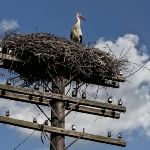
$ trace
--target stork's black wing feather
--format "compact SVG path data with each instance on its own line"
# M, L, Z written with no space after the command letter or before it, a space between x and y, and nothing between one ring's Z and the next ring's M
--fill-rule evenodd
M70 33L70 38L72 41L72 30Z
M82 35L80 35L80 42L82 45Z

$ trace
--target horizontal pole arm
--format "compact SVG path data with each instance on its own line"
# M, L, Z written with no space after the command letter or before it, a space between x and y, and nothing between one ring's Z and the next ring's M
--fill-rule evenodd
M25 62L25 61L14 56L6 54L0 53L0 59L11 61L24 62Z
M106 137L97 135L89 134L75 131L63 129L64 128L60 128L49 126L44 126L44 128L43 128L45 132L54 133L62 134L66 136L77 138L80 136L81 136L81 139L93 141L98 142L114 145L125 147L126 145L126 141L117 139L111 138ZM43 125L36 123L34 123L26 121L16 119L0 116L0 122L6 124L8 124L20 127L36 130L41 131L41 126Z
M75 111L83 113L88 113L89 114L101 116L114 118L119 119L120 117L120 113L112 111L110 111L102 109L98 109L87 107L85 107L80 105L78 106L72 110ZM68 108L66 105L66 109L70 109L75 105L73 104L69 104Z
M40 105L49 106L49 105L51 102L51 100L48 100L44 98L42 98L31 96L16 94L10 92L4 91L0 91L0 97L3 98L11 100L19 101L33 104ZM120 113L117 112L104 110L98 109L82 106L80 106L80 105L76 107L72 110L75 111L83 113L91 114L101 116L114 118L119 119L120 117ZM65 108L65 109L70 110L73 106L74 108L74 104L67 104Z
M80 100L80 105L83 105L93 107L105 109L113 110L113 111L126 112L126 107L117 105L110 104L102 102L94 101L86 99L79 98L66 96L64 95L57 94L44 92L42 91L35 90L31 90L23 88L13 86L9 86L4 84L0 84L0 90L4 90L18 93L22 94L33 95L31 96L36 96L48 99L54 99L67 102L71 103L75 103L75 104L79 102Z

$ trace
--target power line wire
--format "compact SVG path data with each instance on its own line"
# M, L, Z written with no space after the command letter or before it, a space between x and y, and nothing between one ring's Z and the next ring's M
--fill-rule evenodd
M23 141L15 148L13 149L15 150L20 147L23 143L27 141L30 137L31 136L35 133L36 130L35 130Z

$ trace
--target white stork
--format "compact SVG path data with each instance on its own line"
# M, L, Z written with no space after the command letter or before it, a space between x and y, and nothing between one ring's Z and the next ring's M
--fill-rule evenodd
M76 14L77 22L74 26L73 26L71 30L70 35L71 40L76 41L80 43L82 43L82 33L80 25L80 18L81 18L85 21L87 20L85 19L84 19L82 15L79 13Z

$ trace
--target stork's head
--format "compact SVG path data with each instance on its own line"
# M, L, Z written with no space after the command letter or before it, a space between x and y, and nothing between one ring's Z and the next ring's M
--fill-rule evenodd
M77 13L76 16L76 18L81 18L85 21L87 20L79 13Z

